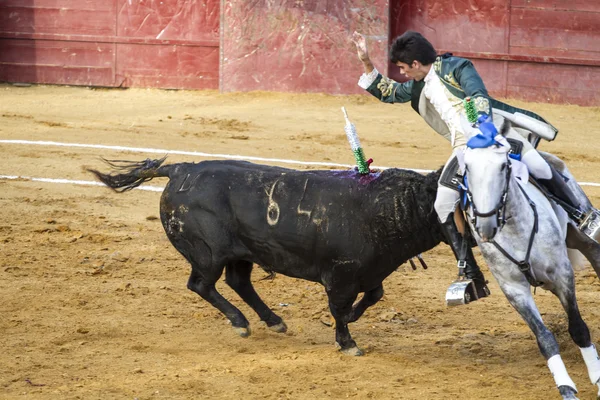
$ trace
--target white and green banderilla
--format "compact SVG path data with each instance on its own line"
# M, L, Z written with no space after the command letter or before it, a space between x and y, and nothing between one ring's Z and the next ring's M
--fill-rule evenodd
M372 163L373 159L366 160L357 134L356 129L354 124L350 122L348 115L344 106L341 110L343 111L346 122L344 130L346 134L356 161L359 173L362 174L366 174L370 173L369 165Z

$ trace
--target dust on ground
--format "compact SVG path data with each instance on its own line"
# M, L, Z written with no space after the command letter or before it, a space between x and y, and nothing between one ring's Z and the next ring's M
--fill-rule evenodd
M288 323L288 334L275 334L220 280L217 289L243 312L251 323L252 335L246 339L238 337L218 311L186 288L189 265L170 245L157 218L159 193L139 191L118 194L101 187L0 179L0 344L0 397L47 399L197 399L312 399L316 398L433 399L465 398L544 399L560 397L531 332L505 299L490 274L492 297L461 307L447 308L444 303L445 290L457 273L450 249L443 244L424 255L430 269L414 271L404 264L384 282L385 298L350 327L354 338L367 355L363 357L347 357L336 351L324 290L320 285L279 275L273 280L261 280L267 274L256 268L252 278L258 293ZM367 155L378 165L436 170L449 156L449 144L432 132L408 105L385 105L370 97L260 93L222 94L211 91L110 90L45 86L19 87L4 85L0 87L0 139L44 141L161 149L352 164L354 160L344 133L341 106L345 106L357 129ZM163 156L105 149L7 144L0 144L0 175L92 180L85 167L104 168L99 158L138 160ZM544 115L561 130L557 140L540 147L563 158L579 181L597 182L600 163L600 109L510 101ZM540 289L535 297L544 318L559 340L562 356L584 399L596 396L578 350L568 335L566 317L555 297ZM600 337L600 282L590 268L577 272L578 303L595 339ZM168 162L199 161L204 158L187 155L171 155ZM600 206L600 187L584 187L595 204ZM165 179L156 179L152 185L165 185Z

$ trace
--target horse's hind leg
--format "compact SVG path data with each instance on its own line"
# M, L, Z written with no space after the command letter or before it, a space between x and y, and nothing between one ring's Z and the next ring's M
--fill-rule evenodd
M579 346L588 370L588 374L592 384L598 385L599 391L598 398L600 398L600 361L595 347L592 343L588 327L583 320L579 311L575 293L574 277L572 271L565 279L560 281L552 291L559 299L568 316L569 326L569 333L573 341Z
M251 281L252 263L245 261L237 261L226 264L226 282L259 316L261 320L265 322L270 329L276 332L283 333L287 331L287 327L283 320L270 309L262 300L256 292Z
M568 224L567 231L566 243L569 248L579 250L591 264L600 279L600 244L590 238L574 226L572 224Z
M521 282L499 283L508 300L526 322L536 337L539 348L543 356L546 358L548 366L555 380L557 386L564 400L572 400L577 399L575 395L577 392L576 386L569 376L559 353L559 346L554 336L544 324L540 314L535 304L528 284L524 280Z

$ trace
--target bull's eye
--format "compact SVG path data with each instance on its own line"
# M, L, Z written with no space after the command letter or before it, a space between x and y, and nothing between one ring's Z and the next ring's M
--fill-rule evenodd
M505 171L506 167L507 167L507 163L503 163L501 166L501 170L502 172Z

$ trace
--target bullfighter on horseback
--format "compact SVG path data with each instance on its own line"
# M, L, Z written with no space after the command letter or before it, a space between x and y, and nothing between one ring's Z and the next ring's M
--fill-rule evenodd
M439 179L435 208L446 238L458 261L459 275L475 285L475 299L489 295L484 277L477 264L467 239L459 233L454 216L460 198L456 176L458 169L457 156L463 152L468 139L480 131L467 121L463 99L468 97L473 101L478 114L493 118L494 125L501 126L505 117L513 123L506 137L520 149L521 160L527 167L530 173L568 213L584 233L596 240L600 234L598 226L600 213L595 209L581 203L564 178L568 173L565 167L561 173L543 158L535 148L541 136L549 140L553 140L558 130L535 113L507 105L490 97L484 84L471 61L448 54L438 55L432 44L418 32L408 31L395 39L390 50L390 61L399 67L402 74L411 79L403 83L398 83L379 73L370 60L365 37L356 31L352 37L360 60L364 67L364 73L357 84L384 103L411 103L412 108L439 134L451 142L452 152ZM575 186L582 196L583 192L572 178L571 187Z

